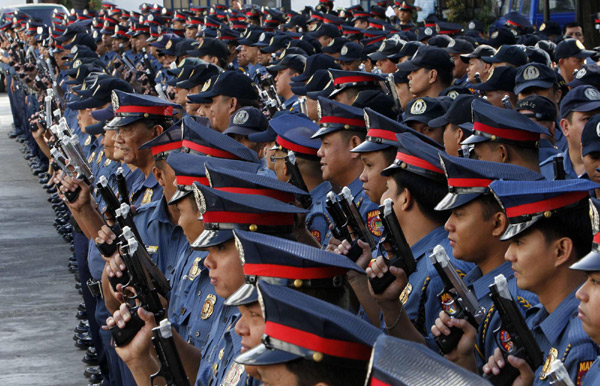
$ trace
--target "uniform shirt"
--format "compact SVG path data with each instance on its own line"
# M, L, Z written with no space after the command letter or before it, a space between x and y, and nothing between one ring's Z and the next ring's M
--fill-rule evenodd
M577 385L590 386L595 386L600 384L600 356L596 358L596 359L590 367L586 374L583 375L583 383L580 382L580 377L578 376L577 380Z
M133 181L129 190L130 198L130 202L137 207L139 207L144 204L157 200L162 197L162 188L156 180L153 173L150 173L147 178L144 175L139 168L134 170L132 174L140 173Z
M307 229L322 247L326 247L328 243L323 243L330 238L329 220L327 219L325 206L327 193L332 189L331 185L328 181L324 181L313 189L310 193L312 199L312 203L305 221Z
M293 95L293 96L283 102L282 106L284 111L288 111L299 112L298 96L297 95Z
M583 377L600 352L597 345L583 330L581 320L577 318L579 301L575 297L576 289L565 298L550 315L541 304L533 307L527 312L527 323L543 352L546 359L545 364L548 364L554 359L558 359L562 361L572 380ZM534 385L550 385L549 379L546 375L547 365L536 368L536 376L534 380Z
M118 55L116 52L112 51L108 51L100 57L100 59L105 66L108 67L112 68L112 65L114 60Z
M363 182L358 178L348 185L348 186L354 198L354 201L367 227L372 234L376 243L378 242L382 234L382 226L381 221L379 218L379 205L371 201L363 189Z
M553 145L549 140L545 139L541 139L539 143L539 159L540 163L545 161L546 160L551 157L553 157L560 153L560 151L557 146Z
M566 179L574 179L578 178L577 174L574 169L573 165L569 157L568 148L565 152L559 153L555 155L548 158L540 163L540 167L542 175L547 179L552 180L554 179L554 169L553 162L554 158L559 156L563 157L563 166L565 173Z
M537 296L531 292L519 289L510 262L506 262L483 276L479 267L475 268L465 276L464 281L467 286L471 289L481 305L486 311L483 320L478 329L478 333L476 347L476 354L477 366L480 371L497 346L494 332L501 324L501 319L495 308L491 299L489 286L494 283L494 278L498 275L503 274L507 280L509 291L520 307L523 317L525 317L526 310L539 303Z
M241 338L235 333L234 328L235 324L240 317L240 313L237 307L227 306L223 306L218 316L213 322L208 339L202 351L202 358L196 380L196 386L206 386L235 385L245 385L247 376L242 365L237 364L232 360L240 353L241 347Z
M454 266L459 272L463 274L470 271L474 265L454 259L452 255L452 250L449 244L447 233L441 225L429 233L411 247L412 254L417 262L417 271L412 273L409 277L409 281L406 287L400 296L400 299L408 316L415 326L424 336L428 336L430 331L430 327L434 324L441 310L441 306L438 299L438 295L444 287L443 283L433 265L429 256L433 248L437 245L441 245L445 250Z

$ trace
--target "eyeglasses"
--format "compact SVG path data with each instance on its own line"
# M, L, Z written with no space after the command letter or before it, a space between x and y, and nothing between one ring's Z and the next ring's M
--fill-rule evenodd
M285 156L283 157L275 157L274 155L270 155L269 158L271 163L275 163L276 160L282 160L286 158Z

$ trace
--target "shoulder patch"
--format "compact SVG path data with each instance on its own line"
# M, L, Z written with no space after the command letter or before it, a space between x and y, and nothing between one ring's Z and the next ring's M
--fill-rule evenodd
M319 244L321 244L321 232L317 230L312 230L311 232L312 236L316 239Z
M578 386L582 385L582 379L583 381L585 375L591 367L593 363L592 359L587 361L580 361L577 367L576 385Z
M373 235L377 237L381 237L382 233L382 223L379 217L379 210L373 210L367 213L367 225L370 231Z

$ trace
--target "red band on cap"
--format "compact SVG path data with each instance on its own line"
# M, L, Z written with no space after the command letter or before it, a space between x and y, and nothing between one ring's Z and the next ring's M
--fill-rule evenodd
M223 223L246 224L251 224L275 226L292 225L294 224L294 213L250 213L221 211L210 211L203 214L203 223Z
M448 185L454 187L489 187L489 185L494 180L488 179L466 178L448 178Z
M118 35L119 35L129 38L130 36L124 31L119 30L115 33Z
M333 278L333 277L345 274L348 270L344 268L336 267L313 267L307 268L270 264L255 264L245 263L243 269L245 275L251 275L267 277L273 277L293 280L298 279L309 280Z
M391 386L391 385L378 379L374 377L371 379L370 386Z
M425 23L424 26L427 27L436 27L436 24L434 23Z
M181 185L190 186L194 184L194 182L198 182L203 185L205 186L209 186L209 183L208 178L199 176L176 176L176 183L177 185Z
M392 131L377 129L369 129L366 136L382 138L388 140L397 141L396 134L398 134Z
M600 232L598 233L596 233L593 238L593 242L596 244L600 244Z
M163 152L180 149L182 145L182 141L175 141L177 142L173 142L161 145L155 146L151 148L153 156L159 154Z
M439 34L451 34L459 32L459 30L442 30L437 33Z
M487 125L477 121L474 123L473 130L482 132L499 137L505 139L517 141L539 141L540 137L540 133L533 133L528 131L516 129L510 129L498 128Z
M506 24L508 24L520 27L522 26L517 23L510 20L508 20L507 19Z
M348 76L338 77L334 79L334 85L338 85L347 83L366 82L373 82L377 81L377 80L370 76L361 75L357 75L355 76Z
M318 151L318 149L307 147L290 142L280 136L278 136L276 140L278 144L286 149L299 153L311 155L316 155Z
M223 150L213 148L201 145L191 141L183 140L181 145L184 146L195 151L211 156L219 158L234 159L239 159L239 158L230 153Z
M140 114L144 113L156 115L167 116L173 116L173 106L140 106L128 105L126 106L121 106L116 110L115 114L124 113L140 113Z
M371 355L372 347L364 344L333 339L324 338L309 332L287 326L274 322L266 321L264 332L268 336L306 349L337 357L357 360L368 361Z
M369 27L375 28L376 29L383 30L383 26L379 24L371 23L369 23Z
M413 156L404 153L398 152L396 156L396 160L399 160L413 166L417 167L438 173L444 174L443 170L428 162L423 159Z
M325 116L321 118L320 123L323 124L327 124L331 123L336 124L346 124L351 126L355 126L366 127L366 125L364 119L356 119L339 117L331 116Z
M240 187L217 187L216 190L228 192L232 193L247 194L262 195L260 196L270 197L286 203L295 201L295 197L293 194L280 191L273 189L242 188Z
M576 192L570 192L556 197L536 202L516 206L508 208L506 208L506 213L509 218L520 217L518 216L529 215L557 209L577 202L589 196L587 191L578 191Z

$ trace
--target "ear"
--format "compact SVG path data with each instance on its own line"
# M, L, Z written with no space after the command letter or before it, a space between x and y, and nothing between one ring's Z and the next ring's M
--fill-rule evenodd
M558 88L554 93L554 100L556 104L559 104L560 101L563 93L562 90L563 89Z
M429 83L431 84L435 82L437 80L438 76L438 70L434 69L431 69L429 72Z
M509 159L509 152L507 146L506 146L503 144L498 144L495 150L501 153L499 155L502 161L502 163L507 163Z
M352 149L356 147L362 143L362 140L357 136L355 135L351 137L349 142L348 144L351 150ZM360 153L351 153L351 158L356 159L356 158L360 158Z
M237 97L231 97L229 100L229 114L231 115L235 113L236 110L237 112L238 102Z
M552 242L552 247L555 261L553 266L558 267L565 264L571 264L571 258L574 253L573 243L572 239L567 237L563 237Z
M405 188L400 192L398 197L402 196L403 197L400 203L400 207L403 211L407 211L411 209L415 203L411 193L408 189Z
M507 226L507 217L504 212L499 211L501 212L497 212L492 216L492 220L494 223L494 227L492 231L492 235L499 238L499 237L503 235Z
M162 134L164 130L164 128L160 125L155 125L153 128L154 136L156 137Z
M562 130L564 136L567 137L569 136L569 132L570 126L568 119L564 118L562 118L559 123Z
M164 188L166 184L162 170L155 166L152 168L152 172L159 185Z

